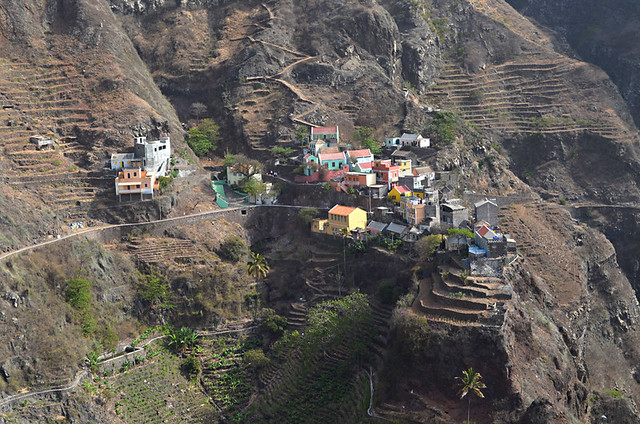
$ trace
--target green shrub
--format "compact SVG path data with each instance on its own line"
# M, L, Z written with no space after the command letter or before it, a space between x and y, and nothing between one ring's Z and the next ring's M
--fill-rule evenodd
M219 138L219 128L212 119L205 119L196 127L188 130L188 136L186 141L189 146L197 156L203 156L210 152L214 151L217 147L217 143Z
M319 212L317 208L302 208L299 212L298 214L299 218L304 224L308 226L311 225L312 221L319 216Z
M158 177L159 189L162 190L166 189L170 185L173 180L173 178L171 177L160 176Z
M455 139L459 132L459 128L456 115L452 112L438 112L436 117L432 122L429 129L438 140L447 144L451 144Z
M248 253L248 249L243 239L237 236L232 236L223 242L220 248L218 253L222 258L230 261L236 263L243 259Z
M77 309L85 309L89 307L91 302L91 283L87 279L78 277L77 278L73 278L67 281L67 287L65 295L68 303L73 307Z
M415 243L415 248L419 255L421 260L425 260L434 254L442 242L442 236L437 234L433 234L422 238Z
M262 349L252 349L245 352L243 359L243 363L250 368L255 369L259 369L263 368L269 364L270 360L265 355Z
M202 373L202 365L200 361L196 356L190 355L184 361L181 366L181 370L185 377L191 380L197 380Z
M615 399L621 399L622 397L622 393L620 390L616 389L604 389L603 392L607 395Z
M262 326L273 335L279 335L283 333L287 322L286 318L276 314L274 310L269 308L264 308L261 312L262 320Z
M378 285L377 294L381 302L388 305L394 304L398 299L400 295L400 289L394 281L383 281Z

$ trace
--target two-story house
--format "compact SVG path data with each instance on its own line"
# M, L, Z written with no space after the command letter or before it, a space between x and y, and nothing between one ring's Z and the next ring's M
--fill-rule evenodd
M311 135L310 139L312 142L316 140L322 140L327 143L327 147L331 147L336 146L340 143L339 132L338 126L333 126L329 127L311 127Z
M391 164L391 160L381 160L379 161L375 161L372 170L376 175L376 179L378 184L385 185L389 191L398 184L399 174L399 166Z
M312 232L321 233L340 236L345 228L350 233L359 230L365 230L367 223L367 215L365 211L359 208L344 206L340 205L336 205L329 211L327 219L315 219L312 224Z
M139 197L140 200L149 199L153 198L154 189L159 190L159 185L154 173L149 171L144 171L140 168L136 168L134 169L127 169L120 171L115 179L115 188L116 194L121 202L123 195L129 195L129 201Z

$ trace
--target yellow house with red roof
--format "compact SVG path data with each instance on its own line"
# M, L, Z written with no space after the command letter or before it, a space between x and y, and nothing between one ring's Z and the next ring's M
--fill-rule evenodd
M394 202L395 203L400 203L402 198L404 197L408 197L412 196L413 192L408 188L406 186L402 186L398 185L400 186L396 186L390 191L388 196L390 200Z
M363 210L359 208L344 206L340 205L336 205L328 212L328 219L315 219L312 224L312 232L335 235L341 235L342 230L346 229L350 232L360 229L365 230L367 223L367 213Z

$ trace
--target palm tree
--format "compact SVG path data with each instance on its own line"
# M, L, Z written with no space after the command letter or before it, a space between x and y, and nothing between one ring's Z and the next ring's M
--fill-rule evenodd
M251 257L247 264L247 270L250 275L256 278L260 277L265 278L270 269L264 256L258 253L251 252Z
M468 393L472 393L480 398L484 398L484 396L480 389L486 388L486 385L482 381L482 375L471 368L462 371L463 377L456 377L460 391L460 399L463 399ZM468 407L467 424L470 424L470 405L471 395L468 398Z

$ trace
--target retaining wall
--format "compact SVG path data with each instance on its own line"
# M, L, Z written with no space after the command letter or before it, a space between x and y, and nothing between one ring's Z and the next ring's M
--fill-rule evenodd
M105 372L110 374L115 372L121 369L123 365L127 362L134 363L136 358L141 359L146 358L146 353L145 349L140 347L136 347L132 352L128 352L124 353L119 356L114 357L110 359L106 359L99 363L98 367L101 372Z

